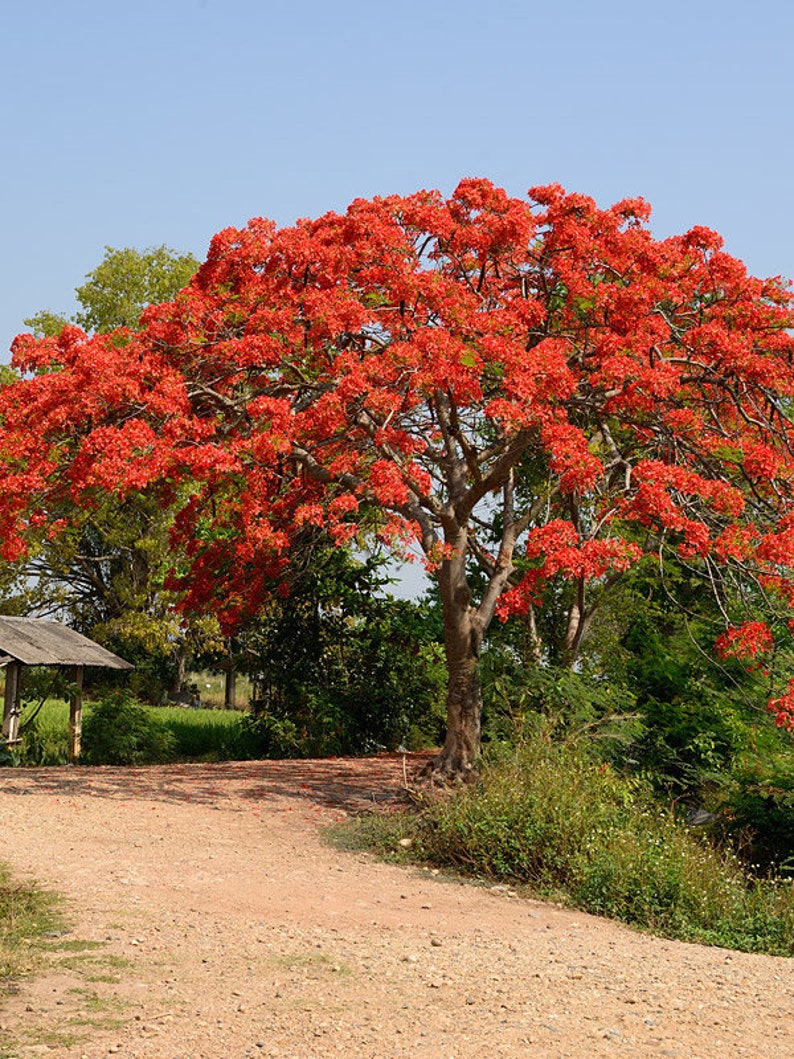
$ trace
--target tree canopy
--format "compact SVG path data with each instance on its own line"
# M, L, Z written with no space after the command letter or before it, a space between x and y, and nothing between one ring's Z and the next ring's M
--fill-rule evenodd
M108 333L117 328L137 328L143 309L150 305L168 301L189 282L200 263L191 253L181 254L164 245L143 250L130 247L117 249L106 245L103 261L86 275L86 282L77 288L75 294L80 308L71 319L50 310L43 310L23 322L41 337L57 335L66 324L74 323L89 332Z
M46 505L47 518L36 531L31 525L25 559L5 569L5 577L11 580L3 595L3 607L24 613L59 616L96 639L157 667L174 691L179 691L179 675L166 672L189 647L223 644L214 620L183 620L175 609L176 595L163 590L163 578L173 564L168 541L174 513L157 499L140 491L128 491L123 498L109 492L89 506L66 494L50 498ZM200 266L195 257L161 246L143 250L106 247L104 258L74 292L80 308L72 319L46 310L25 321L39 337L55 337L66 327L76 323L96 334L106 334L120 327L137 328L144 307L173 298ZM0 385L9 385L18 377L9 368ZM54 522L64 527L56 536L50 531Z
M794 391L793 297L782 279L755 279L708 228L657 241L648 228L649 207L637 198L601 210L591 199L553 186L530 189L528 201L511 197L485 180L466 179L447 201L437 192L355 201L348 210L280 229L262 218L216 235L199 273L172 301L143 310L139 329L90 334L70 325L53 337L19 336L13 362L26 377L0 394L0 455L5 473L0 522L5 557L17 556L60 496L90 507L104 494L156 487L164 504L180 503L173 538L184 546L184 559L169 583L185 592L184 607L213 609L228 629L272 591L288 563L291 542L304 525L320 525L339 543L350 541L364 525L397 550L417 542L441 589L449 676L447 740L437 767L465 773L478 753L480 701L476 659L493 616L526 615L538 662L545 651L535 612L550 585L561 585L567 662L573 666L605 592L648 551L687 565L711 588L726 624L720 650L766 661L790 628L794 534L791 398ZM782 687L770 697L779 723L792 723L794 691Z

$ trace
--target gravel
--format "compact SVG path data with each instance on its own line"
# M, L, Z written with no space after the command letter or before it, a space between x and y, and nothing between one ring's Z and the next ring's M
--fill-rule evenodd
M322 841L324 827L365 806L390 801L403 779L401 756L356 761L230 763L131 769L87 768L4 770L0 787L0 855L15 871L65 895L71 933L46 939L51 950L45 971L0 1002L0 1055L7 1059L46 1055L66 1059L243 1059L247 1057L417 1059L646 1057L783 1059L794 1054L794 961L655 939L608 921L516 896L510 888L466 885L430 872L384 865L365 855L339 852Z

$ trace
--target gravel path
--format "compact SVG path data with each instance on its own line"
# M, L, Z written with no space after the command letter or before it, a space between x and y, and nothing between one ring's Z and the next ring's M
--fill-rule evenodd
M484 889L330 849L322 840L322 827L396 790L403 776L400 759L385 757L360 761L230 763L152 768L4 770L0 783L0 859L66 896L72 932L52 939L51 969L0 1003L0 1058L42 1055L70 1059L243 1059L247 1057L417 1059L646 1057L784 1059L794 1056L794 962L654 939L601 919L512 896L505 888Z

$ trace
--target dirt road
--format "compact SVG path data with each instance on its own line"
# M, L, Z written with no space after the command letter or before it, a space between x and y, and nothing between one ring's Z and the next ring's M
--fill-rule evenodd
M0 1004L0 1058L47 1056L68 1059L245 1059L249 1057L415 1059L646 1057L784 1059L794 1056L794 960L754 956L653 939L604 920L511 896L511 892L445 881L429 872L382 865L364 855L339 852L323 843L323 827L397 789L403 776L399 758L359 761L230 763L137 769L4 770L0 775L0 859L66 896L71 932L51 939L52 967Z

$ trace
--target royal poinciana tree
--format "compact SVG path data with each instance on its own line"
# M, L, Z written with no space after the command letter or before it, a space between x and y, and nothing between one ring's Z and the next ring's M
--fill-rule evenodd
M264 219L218 234L199 273L175 301L145 310L140 331L88 336L69 327L56 339L17 338L13 361L26 378L2 392L0 531L7 557L13 558L64 494L86 506L108 491L155 489L172 505L186 479L193 484L174 528L175 574L187 610L212 607L229 629L271 591L288 566L291 540L307 523L323 527L341 545L365 528L398 548L417 543L440 584L449 675L447 740L436 765L443 772L465 774L477 757L480 734L479 651L493 618L523 611L532 631L534 609L551 579L568 581L565 654L572 665L605 591L649 549L702 571L726 615L722 652L761 656L772 652L793 598L794 523L791 402L794 386L793 299L782 281L753 279L707 228L659 241L649 233L647 204L632 199L605 210L556 186L533 188L525 202L481 180L464 180L449 200L434 192L354 202L345 215L331 214L280 230ZM781 688L772 703L781 724L794 717L794 692ZM743 621L736 607L743 598L768 608L770 620ZM545 647L535 631L533 653L542 664ZM473 593L472 563L481 569Z

